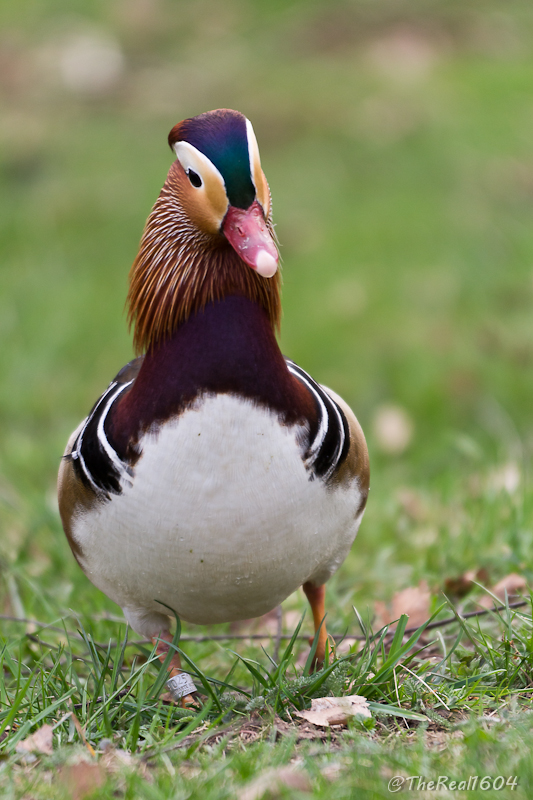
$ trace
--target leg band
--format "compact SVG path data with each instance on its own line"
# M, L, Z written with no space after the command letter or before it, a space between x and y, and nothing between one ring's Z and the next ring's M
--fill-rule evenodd
M167 688L174 700L178 700L196 691L196 687L189 673L181 672L168 680L166 684Z

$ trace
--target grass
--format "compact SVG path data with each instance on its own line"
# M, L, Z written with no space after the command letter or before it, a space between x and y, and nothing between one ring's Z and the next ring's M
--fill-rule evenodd
M4 2L1 15L0 226L0 375L0 614L37 623L2 622L3 682L0 686L0 786L5 797L60 798L82 783L76 765L102 766L97 797L235 797L263 773L293 765L303 795L353 797L388 797L388 781L396 775L468 780L469 776L519 776L519 787L504 786L499 795L531 796L531 605L469 619L485 593L475 585L465 597L449 593L466 571L481 571L481 582L491 587L511 572L532 580L533 522L530 480L533 340L531 95L533 72L529 43L533 23L529 4L396 2L272 3L82 3L75 18L65 0L47 4ZM271 189L284 262L282 350L351 403L368 435L373 487L364 523L350 556L328 587L328 631L362 637L339 645L337 658L317 675L306 669L308 644L299 637L279 650L271 640L191 641L188 637L230 634L229 628L183 628L179 645L202 692L202 709L183 712L161 700L164 676L151 650L126 632L117 608L88 583L71 556L57 514L54 480L64 442L113 375L132 355L123 313L128 271L147 215L171 162L164 138L176 120L219 106L238 107L253 120ZM87 33L119 42L125 65L105 91L67 85L62 59L77 35ZM437 622L457 611L457 623L419 633L416 643L376 627L376 603L389 604L396 592L427 581ZM294 715L323 693L362 693L373 706L370 726L355 720L344 730L315 730ZM411 440L394 454L379 429L379 411L393 403L413 426ZM46 723L53 727L53 754L34 756L17 752L15 746ZM284 603L284 632L293 635L306 603L296 594ZM298 635L311 632L307 616Z
M153 652L137 646L141 654L131 660L127 632L114 642L101 645L81 626L77 635L65 625L65 642L50 643L58 635L44 628L40 635L5 642L1 653L5 679L1 698L0 735L4 764L18 765L0 774L4 791L32 792L57 767L73 760L78 765L110 751L136 753L136 759L122 764L107 777L107 789L134 796L139 786L141 765L150 778L144 789L159 798L169 787L169 777L198 768L191 796L230 797L263 765L273 763L280 767L297 757L312 777L316 796L330 796L332 774L335 780L335 793L353 789L355 760L364 754L356 785L369 796L383 796L385 775L429 779L444 774L460 782L474 775L511 778L516 775L523 796L527 796L532 774L525 743L531 739L529 702L533 664L533 623L529 609L514 610L506 603L502 611L472 622L458 617L457 625L432 640L423 625L409 636L404 635L408 619L402 615L393 633L387 627L375 633L359 619L363 642L316 672L311 669L312 650L302 670L294 661L300 623L277 662L266 651L253 657L236 655L229 673L219 679L207 675L174 640L202 694L201 708L182 710L161 697L166 673ZM298 725L298 712L308 707L314 697L360 694L367 698L372 717L331 731ZM53 727L54 754L40 756L16 751L29 734L46 723ZM519 730L522 745L503 760L500 735L509 745ZM447 745L441 764L434 753L420 747L425 735L432 744ZM51 786L42 796L60 797L66 786L59 781L56 794ZM410 742L410 758L399 748Z

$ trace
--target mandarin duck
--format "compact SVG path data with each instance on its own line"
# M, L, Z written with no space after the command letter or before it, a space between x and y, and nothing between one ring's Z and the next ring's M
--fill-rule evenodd
M202 624L229 622L264 615L302 585L311 606L317 640L316 661L323 662L327 645L324 584L342 564L354 540L365 508L369 484L368 454L363 432L348 404L281 353L275 335L280 323L280 282L277 247L272 224L270 190L261 167L257 141L250 121L238 112L222 108L182 121L171 130L168 141L176 156L162 190L150 214L130 276L128 307L138 357L122 368L69 440L59 471L59 506L63 526L75 558L91 582L121 607L131 628L152 640L162 661L170 649L169 609L188 622ZM190 697L196 687L175 653L170 661L168 687L176 700Z

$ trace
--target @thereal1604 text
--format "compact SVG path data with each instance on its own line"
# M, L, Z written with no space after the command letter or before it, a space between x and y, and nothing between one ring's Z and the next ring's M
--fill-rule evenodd
M453 779L449 776L439 776L432 780L420 775L414 776L394 776L388 783L388 792L395 793L401 790L408 791L430 791L437 790L460 791L489 790L498 791L506 788L514 790L518 787L518 776L492 776L488 775L482 776L477 775L462 779Z

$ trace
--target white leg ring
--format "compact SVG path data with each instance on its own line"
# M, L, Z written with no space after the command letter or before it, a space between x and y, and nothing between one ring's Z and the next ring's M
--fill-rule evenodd
M196 687L190 675L184 672L182 672L169 679L166 684L167 688L174 700L178 700L196 691Z

